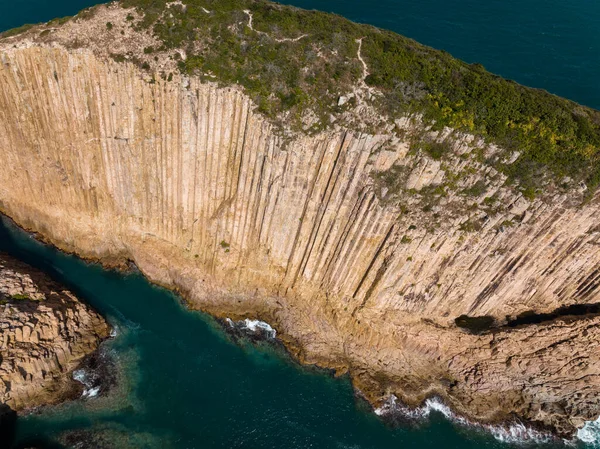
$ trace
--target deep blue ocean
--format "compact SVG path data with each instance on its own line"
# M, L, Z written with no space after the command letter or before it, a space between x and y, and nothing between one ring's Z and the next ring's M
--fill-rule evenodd
M214 320L204 314L188 311L174 294L149 284L140 274L110 272L37 242L4 219L0 225L0 249L49 273L99 310L118 330L118 336L107 343L103 349L112 355L123 379L108 397L66 403L18 419L12 441L0 441L0 447L60 448L66 431L92 431L106 439L115 448L179 448L368 449L508 448L514 445L500 442L487 432L459 425L435 411L418 428L385 426L354 394L348 379L336 379L321 370L299 366L275 345L232 340ZM292 5L335 12L353 20L391 29L435 48L443 49L468 62L479 62L489 70L529 86L541 88L600 109L600 2L596 0L378 0L291 0ZM96 0L0 0L0 30L74 14ZM563 447L562 443L529 443L526 447ZM96 442L79 448L101 448Z

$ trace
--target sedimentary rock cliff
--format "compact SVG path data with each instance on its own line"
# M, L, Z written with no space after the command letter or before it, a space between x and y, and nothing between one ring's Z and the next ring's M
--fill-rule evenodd
M100 342L108 336L109 327L101 316L79 301L68 291L28 265L19 262L4 254L0 255L0 403L18 411L24 409L59 401L72 394L75 390L70 374L84 357L96 350Z
M256 317L269 321L303 361L346 370L374 404L393 394L414 406L435 393L464 415L489 422L509 418L512 414L568 432L600 414L600 373L598 317L553 318L533 325L505 326L522 313L548 313L566 305L599 303L600 262L597 194L584 198L586 186L564 188L550 183L537 199L527 199L485 160L503 150L479 139L447 128L436 132L424 127L418 116L408 116L372 135L337 126L315 135L280 133L238 86L222 87L178 74L162 79L130 63L108 57L130 42L138 51L153 40L126 27L129 11L113 6L100 9L92 20L73 21L47 32L45 27L0 42L0 207L4 213L63 249L110 263L132 260L151 280L181 291L192 305L222 316ZM453 151L442 161L411 148L410 141L416 135L449 144ZM495 327L478 336L454 325L459 316L495 318ZM123 28L125 38L110 40L104 31L109 20L115 32ZM507 153L509 165L520 155ZM166 68L174 62L160 59Z

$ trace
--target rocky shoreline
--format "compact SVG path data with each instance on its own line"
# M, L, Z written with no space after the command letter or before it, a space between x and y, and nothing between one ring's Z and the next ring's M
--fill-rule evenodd
M144 50L161 46L155 35L138 30L136 11L113 4L57 26L42 25L22 34L0 39L2 90L0 105L6 114L0 134L0 147L8 162L0 167L0 210L64 251L113 265L132 260L150 281L181 293L192 307L231 320L259 319L271 324L290 352L301 362L349 374L356 387L377 409L393 396L413 408L438 395L453 411L473 422L500 423L516 417L554 429L559 435L570 435L600 415L600 318L595 311L600 303L599 194L585 199L587 186L549 186L539 198L526 195L486 161L499 157L508 166L520 156L449 128L429 133L417 117L408 116L376 134L340 127L315 134L283 139L238 85L223 87L199 77L167 73L176 62L172 54L145 55ZM122 56L131 52L131 60L147 58L164 65L166 77L151 75ZM444 159L413 144L446 143ZM461 326L497 324L492 332L471 333Z
M559 428L540 421L529 419L525 414L509 413L479 417L456 405L444 390L425 390L401 398L395 397L396 392L402 394L406 385L399 383L397 379L380 376L367 370L354 370L342 359L332 363L331 359L316 360L308 355L302 345L284 331L286 325L266 309L257 314L246 311L239 312L229 308L220 309L211 305L202 307L183 291L177 290L183 296L186 307L201 310L212 315L235 344L244 339L254 344L267 343L281 348L302 365L316 367L330 372L332 376L350 375L358 399L366 402L372 411L388 424L394 426L418 426L425 422L431 411L440 412L448 419L461 425L491 433L499 440L511 442L526 441L533 442L557 440L570 441L575 437L573 427ZM117 380L110 371L111 361L106 361L106 355L95 349L81 358L77 365L63 380L68 387L46 404L55 404L73 398L100 396L111 388ZM548 326L581 327L590 330L592 334L584 334L589 338L593 338L593 330L600 318L594 315L587 317L563 317L552 322L494 331L493 335L502 341L502 332L520 332L532 335ZM122 271L139 270L134 262L116 257L87 259L105 267ZM61 287L33 268L0 253L0 265L7 260L22 271L35 275L36 282L48 282L56 289ZM487 335L471 335L466 331L463 338L487 339ZM110 332L108 326L97 344L109 336ZM85 378L78 378L76 372L86 370ZM70 297L74 298L71 293L63 290ZM162 284L166 288L173 288L167 284ZM27 290L35 297L35 291Z
M87 305L81 302L69 291L43 273L0 252L0 346L2 350L0 361L0 403L4 408L19 412L81 396L84 387L72 378L73 371L83 365L98 365L95 354L101 342L109 336L110 328L104 318Z

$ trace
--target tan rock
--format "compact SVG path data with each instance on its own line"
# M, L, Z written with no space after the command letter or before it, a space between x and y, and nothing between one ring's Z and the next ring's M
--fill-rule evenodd
M100 342L108 336L109 328L103 318L45 275L28 266L0 253L0 300L4 305L0 306L0 341L2 349L0 360L0 403L17 410L59 401L67 394L71 383L69 374L79 363L84 356L96 350ZM31 331L36 328L44 331L44 341L40 342L37 331ZM24 299L24 295L42 300ZM10 296L4 292L11 292Z
M454 139L454 155L442 164L410 152L409 140L386 134L370 135L340 128L313 136L295 135L286 143L237 86L224 87L177 75L169 82L157 76L155 82L132 64L118 64L107 56L115 46L131 42L134 49L148 44L148 36L128 35L116 43L104 41L99 29L125 19L126 11L101 7L90 22L70 22L52 33L50 41L33 33L0 41L0 210L62 249L111 264L133 260L150 280L181 291L192 305L222 316L260 318L271 322L287 344L303 361L350 371L357 385L376 404L392 393L413 405L435 392L468 417L492 422L516 414L568 432L600 414L600 391L597 317L555 321L475 337L456 328L453 321L461 315L496 317L499 322L526 311L545 313L566 305L600 303L600 239L598 194L583 205L581 193L549 190L538 200L528 201L497 172L477 160L470 150L485 144L477 138L444 131L439 138ZM36 326L40 342L53 341L57 324L49 320ZM377 173L397 170L396 185L382 187ZM396 122L405 131L419 131L418 118L410 117ZM4 333L2 348L10 348L20 338L11 330ZM73 49L73 35L82 40L86 47ZM483 203L489 192L496 197L493 207ZM171 70L168 59L159 59L157 67ZM484 154L496 154L502 149L486 146ZM61 361L68 357L59 349L52 351ZM483 191L478 195L477 182L484 180Z

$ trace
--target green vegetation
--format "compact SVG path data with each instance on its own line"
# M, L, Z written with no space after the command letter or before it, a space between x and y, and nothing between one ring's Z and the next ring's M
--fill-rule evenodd
M412 238L406 235L405 234L402 238L400 243L404 244L408 244L412 242Z
M65 16L63 17L54 19L47 23L50 25L53 26L58 26L62 25L72 19L72 16Z
M481 230L482 226L482 224L480 221L476 221L472 219L470 219L462 223L459 227L459 229L464 232L475 232Z
M12 295L11 298L13 300L33 300L28 295L24 294L14 294L16 295Z
M18 35L27 31L37 25L35 24L24 24L22 26L8 30L0 34L0 37L4 38Z
M441 142L426 140L416 140L411 146L410 151L413 153L417 153L417 151L421 150L428 154L432 158L436 160L440 160L447 154L451 153L451 145L447 142Z
M107 22L106 25L107 30L109 30L109 31L113 29L113 24L111 22Z
M119 63L122 63L126 61L126 59L125 55L119 54L110 54L110 57L115 61Z
M479 179L475 184L470 187L463 190L462 193L469 196L478 197L485 193L487 189L486 183L485 180L484 180Z
M392 32L354 23L336 15L315 11L308 11L260 0L183 0L184 6L170 4L168 14L164 14L167 0L120 0L124 7L136 7L143 19L136 21L131 14L127 18L133 27L151 30L163 44L151 51L164 52L177 61L180 71L223 84L238 83L252 97L262 113L274 120L285 117L286 124L297 130L318 132L331 124L331 118L355 105L355 98L340 106L337 98L354 90L361 80L363 69L357 57L358 39L362 38L361 53L370 73L365 82L384 94L370 100L382 115L391 120L409 113L420 113L435 130L447 126L476 135L507 150L484 161L507 176L529 199L537 195L547 174L559 184L566 175L575 182L585 181L591 193L600 183L600 112L536 89L528 88L489 73L480 64L467 64L442 51L435 50ZM415 142L413 150L421 150L435 159L443 159L450 149L448 144L429 141ZM305 124L308 110L316 113L317 121L309 129ZM95 13L93 7L78 14L77 19L90 17ZM509 165L507 155L519 151L519 157ZM249 10L253 17L253 30L248 27L249 17L243 10ZM178 49L184 49L188 58L182 60ZM13 30L4 36L24 31Z
M494 326L495 322L494 318L490 316L485 316L471 317L467 315L462 315L455 319L455 324L459 327L468 330L470 333L477 334L490 330Z
M151 27L167 49L184 48L188 54L187 61L180 61L180 69L186 73L211 74L222 83L237 83L243 85L265 114L273 118L281 111L290 111L289 123L300 125L299 119L307 108L314 110L321 121L310 131L316 131L329 124L329 114L342 111L335 100L359 81L363 70L357 58L358 38L363 38L362 53L371 73L366 80L367 84L383 91L384 95L375 102L382 112L392 118L408 113L419 112L438 129L445 125L476 134L507 149L521 151L521 156L511 165L500 159L490 162L528 193L533 194L542 174L550 172L556 179L568 176L577 181L585 181L592 191L600 182L600 113L543 91L524 87L491 74L478 64L469 65L442 51L438 51L391 32L353 23L336 15L281 6L262 0L184 0L185 8L171 6L169 15L160 16L165 7L165 0L122 0L123 6L134 6L145 15L140 27ZM420 148L436 159L442 158L449 148L442 143L422 142ZM249 29L245 8L252 12L254 28L265 35ZM204 42L203 51L194 51L192 44L195 40ZM276 42L282 38L296 38L303 35L307 36L294 42Z

